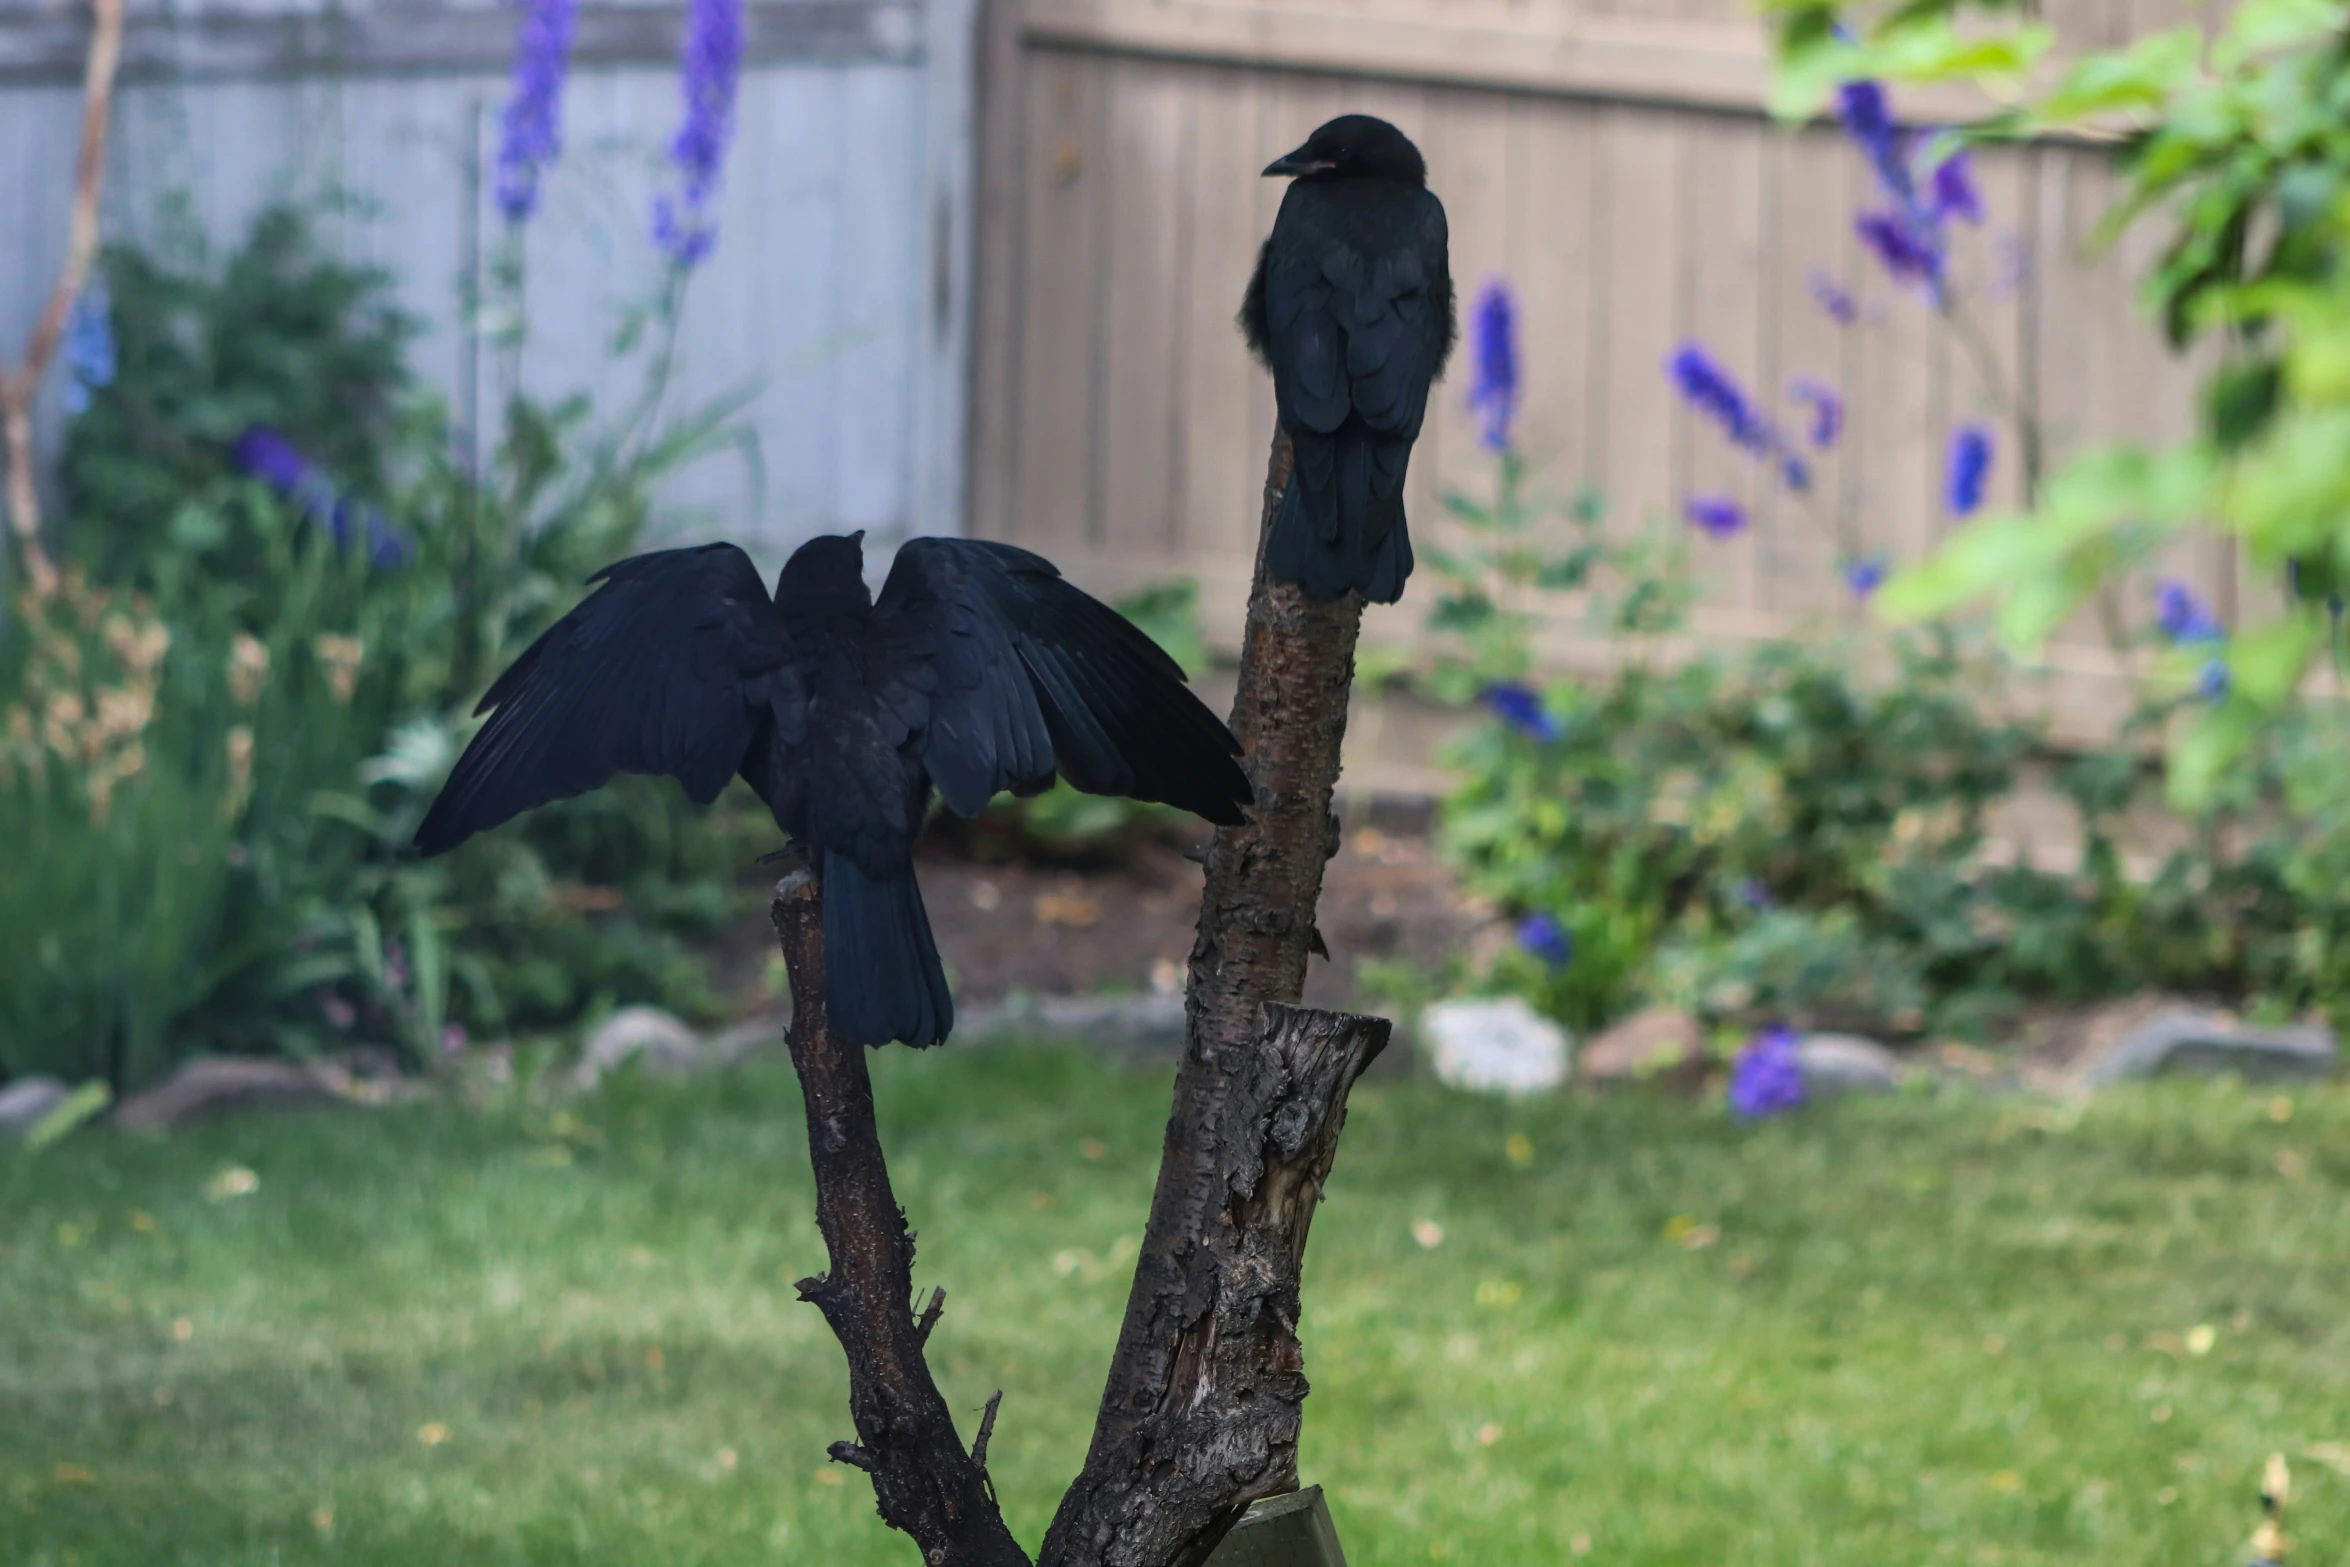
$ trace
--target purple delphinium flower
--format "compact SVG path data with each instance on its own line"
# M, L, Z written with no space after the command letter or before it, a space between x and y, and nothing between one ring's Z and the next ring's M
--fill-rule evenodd
M1730 1108L1742 1118L1757 1119L1791 1110L1804 1103L1806 1096L1797 1036L1788 1028L1773 1026L1756 1035L1734 1062L1728 1093Z
M1775 902L1767 886L1760 878L1747 877L1738 885L1737 894L1739 902L1754 912L1765 912L1772 908Z
M540 177L561 151L561 104L576 21L576 0L521 0L521 14L517 22L510 92L501 116L496 181L496 201L507 222L520 224L537 210Z
M1838 89L1838 117L1848 137L1863 152L1889 193L1906 204L1914 190L1911 171L1903 154L1903 136L1892 116L1882 85L1870 79L1844 82Z
M1806 275L1810 292L1823 311L1839 325L1850 326L1858 319L1858 305L1852 293L1826 271L1815 267Z
M1497 278L1487 284L1477 301L1472 319L1472 381L1468 395L1469 406L1481 415L1481 440L1488 449L1497 452L1508 450L1519 388L1515 300L1507 284Z
M1954 432L1950 442L1946 473L1946 500L1952 515L1962 517L1972 514L1982 504L1993 457L1992 435L1988 428L1980 425L1967 425Z
M1974 181L1970 153L1962 148L1934 165L1928 184L1928 199L1935 218L1945 221L1956 218L1978 226L1985 218L1985 209L1980 192Z
M1483 693L1484 703L1508 725L1527 737L1543 741L1554 741L1562 735L1562 729L1556 718L1548 712L1539 694L1523 684L1504 682L1488 686Z
M1844 569L1844 577L1849 588L1858 598L1867 599L1881 586L1888 574L1885 564L1875 557L1864 557L1848 563Z
M229 448L230 466L258 480L283 497L295 503L305 518L326 528L336 548L347 548L355 536L365 539L370 565L380 570L405 563L414 554L414 542L394 528L377 509L338 495L325 473L283 433L268 425L249 426Z
M1937 235L1901 211L1868 211L1858 214L1855 219L1855 234L1897 283L1918 283L1938 289L1944 263Z
M2157 630L2172 643L2188 644L2219 640L2225 636L2224 629L2189 586L2174 579L2167 579L2157 584L2156 595Z
M2225 660L2219 657L2213 657L2204 664L2198 676L2198 693L2204 701L2215 703L2221 701L2227 694L2230 684L2228 669Z
M680 267L693 267L708 255L715 240L715 221L711 211L732 133L744 43L742 0L690 0L679 68L685 115L670 148L670 159L682 176L681 191L657 199L654 218L654 240Z
M89 410L95 391L112 383L117 372L117 351L111 325L110 298L102 279L85 289L76 300L67 319L60 354L67 374L62 398L69 413L77 416Z
M1520 948L1555 969L1563 969L1572 962L1575 950L1574 936L1549 913L1535 912L1522 917L1516 929L1516 938Z
M1801 375L1790 383L1789 394L1792 399L1811 407L1812 416L1807 433L1813 446L1824 451L1834 446L1842 430L1845 409L1843 399L1835 388L1816 378Z
M1685 520L1701 531L1716 539L1731 538L1745 529L1748 519L1745 510L1737 501L1728 497L1691 497L1685 504Z
M1680 394L1698 410L1715 420L1734 443L1759 455L1773 452L1778 444L1775 431L1728 372L1695 343L1683 344L1667 362L1667 370Z

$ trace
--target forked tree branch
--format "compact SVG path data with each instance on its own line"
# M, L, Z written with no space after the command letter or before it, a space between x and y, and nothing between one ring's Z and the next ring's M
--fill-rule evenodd
M66 253L21 364L13 372L0 365L0 440L4 440L7 465L6 496L11 521L35 594L45 596L55 587L56 573L40 540L41 520L33 443L32 410L35 397L61 343L66 323L96 255L106 146L124 26L124 0L91 0L93 32L85 67L81 123Z
M1039 1559L1048 1567L1198 1567L1251 1501L1293 1489L1306 1383L1298 1334L1301 1259L1357 1077L1389 1042L1386 1020L1298 1009L1324 866L1339 841L1332 809L1361 601L1324 605L1265 580L1261 546L1233 725L1255 790L1254 820L1216 833L1190 973L1188 1035L1148 1225L1089 1457L1058 1511ZM991 1398L973 1450L966 1452L921 1354L939 1302L914 1314L913 1245L882 1160L863 1050L833 1037L824 1007L821 886L804 866L780 882L773 912L792 984L791 1053L803 1087L829 1275L800 1285L825 1314L849 1361L856 1442L834 1444L833 1457L867 1470L884 1520L915 1537L928 1567L1008 1567L1028 1561L1003 1525L984 1466L998 1402ZM1263 514L1268 525L1290 471L1289 444L1275 438Z

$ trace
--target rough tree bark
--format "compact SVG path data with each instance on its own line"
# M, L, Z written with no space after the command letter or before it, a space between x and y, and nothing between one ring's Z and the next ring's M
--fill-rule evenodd
M912 1536L931 1567L1028 1567L1028 1558L1003 1524L983 1462L988 1429L984 1422L974 1451L966 1451L922 1353L943 1295L918 1319L913 1304L914 1238L895 1199L878 1135L864 1046L839 1040L830 1028L823 981L821 883L803 864L780 881L771 913L789 974L792 999L789 1048L803 1091L817 1195L817 1218L832 1266L825 1276L799 1280L800 1297L817 1305L840 1342L850 1370L852 1419L859 1441L832 1444L830 1455L869 1474L884 1521Z
M1188 987L1188 1038L1135 1280L1086 1465L1060 1506L1039 1559L1047 1567L1197 1567L1252 1500L1293 1490L1306 1381L1297 1333L1302 1254L1343 1125L1350 1086L1390 1039L1387 1020L1299 1008L1324 866L1339 841L1332 809L1361 611L1359 598L1325 606L1265 580L1261 544L1233 721L1256 798L1252 822L1218 832L1206 859L1206 887ZM967 1452L921 1355L941 1298L914 1315L912 1241L882 1162L863 1051L832 1038L823 1006L820 884L804 867L779 884L774 916L792 982L791 1053L803 1084L829 1274L799 1286L823 1311L849 1359L856 1443L835 1443L832 1456L869 1472L883 1519L916 1538L928 1567L994 1567L1027 1561L1002 1524L984 1466L994 1401ZM1275 436L1262 516L1268 526L1290 472L1289 442Z
M1233 727L1256 795L1252 822L1218 830L1206 859L1205 895L1188 977L1187 1032L1150 1217L1088 1459L1051 1525L1042 1559L1050 1567L1150 1567L1201 1560L1250 1500L1296 1488L1296 1444L1307 1387L1297 1335L1299 1260L1354 1077L1388 1041L1386 1021L1278 1011L1267 1024L1268 1003L1293 1002L1302 992L1325 865L1340 841L1331 802L1339 770L1362 606L1358 596L1321 604L1265 576L1262 544L1291 473L1291 443L1277 431L1270 454ZM1284 1189L1280 1159L1266 1158L1262 1186L1248 1162L1268 1124L1312 1102L1328 1137L1308 1183ZM1326 1019L1312 1062L1294 1058L1284 1019ZM1285 1100L1279 1084L1326 1078L1322 1094Z

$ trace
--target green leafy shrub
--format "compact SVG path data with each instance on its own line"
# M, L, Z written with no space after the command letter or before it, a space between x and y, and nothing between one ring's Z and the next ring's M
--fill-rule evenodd
M574 600L587 573L634 548L647 526L651 483L710 442L722 411L631 447L594 437L586 405L510 407L495 458L477 473L458 460L446 418L417 396L403 363L410 330L386 302L385 279L319 255L297 213L275 210L220 268L117 250L106 260L118 369L74 425L66 456L71 573L52 599L20 586L1 635L0 832L30 846L31 864L0 890L0 939L37 959L0 968L0 1072L46 1070L135 1082L195 1049L315 1051L368 1042L428 1060L460 1031L551 1027L593 1006L643 999L692 1010L708 1000L703 969L684 939L722 919L738 851L663 781L641 780L545 811L426 865L406 839L470 729L466 713L487 678Z

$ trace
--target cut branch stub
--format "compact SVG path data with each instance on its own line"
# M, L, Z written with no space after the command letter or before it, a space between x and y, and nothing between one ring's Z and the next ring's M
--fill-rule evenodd
M830 1029L824 984L821 883L804 865L780 881L771 913L789 974L793 1008L788 1045L804 1094L819 1225L831 1261L828 1274L800 1281L800 1293L818 1307L841 1344L850 1372L850 1406L858 1441L833 1444L832 1457L869 1473L882 1519L913 1537L929 1567L1028 1567L1028 1559L1003 1524L982 1464L966 1451L922 1354L922 1342L935 1315L918 1320L912 1308L914 1241L894 1196L877 1132L865 1047L840 1040Z

